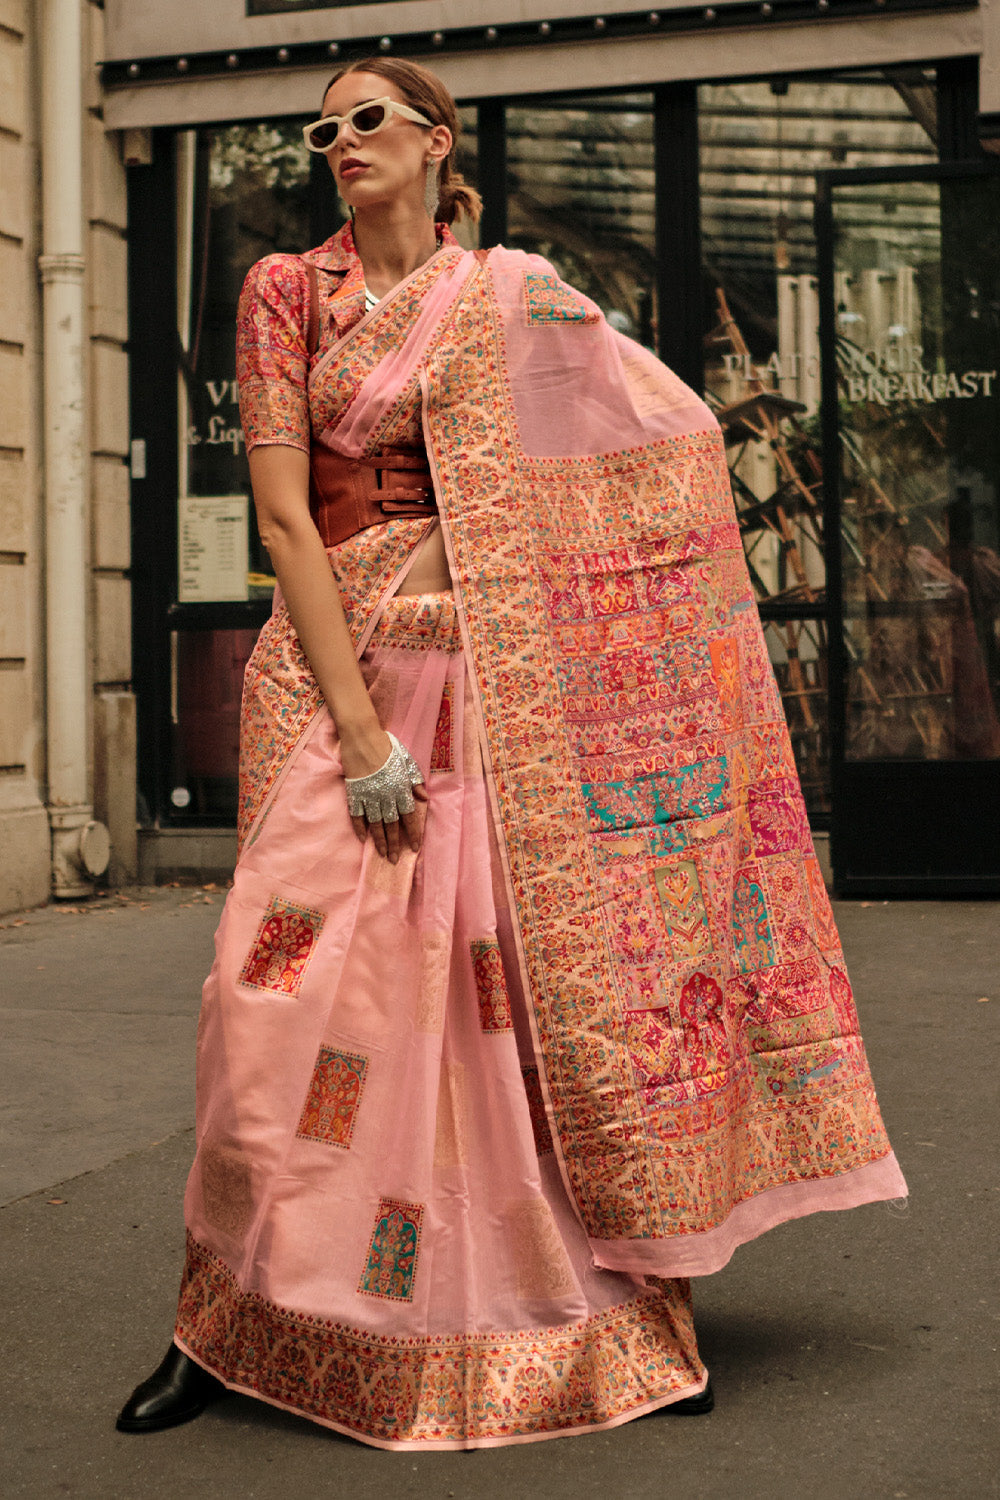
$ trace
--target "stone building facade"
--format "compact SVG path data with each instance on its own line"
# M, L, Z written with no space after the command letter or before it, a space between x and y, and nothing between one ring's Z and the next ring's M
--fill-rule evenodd
M131 633L126 237L126 186L120 135L105 131L97 66L105 51L103 7L89 0L36 4L23 0L0 0L0 852L0 912L44 902L54 888L64 896L89 888L89 876L106 872L114 882L133 878L136 869L134 700L131 689ZM45 172L77 175L82 188L80 219L71 247L46 244ZM64 287L80 308L79 329L61 316L63 338L78 339L60 371L51 367L62 346L46 338L44 277ZM74 483L56 493L46 482L46 424L64 420ZM65 646L61 631L82 647L85 683L71 685L69 704L52 701L64 687L53 654ZM62 137L53 137L48 161L43 159L42 85L67 102ZM50 765L49 721L68 712L68 743L84 746L61 768ZM47 528L85 539L68 571L52 576L57 547L46 545ZM76 78L65 77L66 42L76 55ZM53 859L53 824L63 846ZM59 55L50 55L54 36L64 41ZM68 396L67 410L59 414L60 395Z
M702 11L672 0L649 12L611 0L598 18L565 0L469 0L460 18L440 0L397 0L386 6L328 0L170 0L0 0L0 913L113 883L230 869L241 666L268 608L269 570L252 531L245 457L239 450L231 329L239 281L254 257L321 239L338 211L320 162L304 160L299 134L336 62L380 48L429 61L461 101L466 174L486 190L481 240L540 252L730 416L746 541L817 827L857 826L866 848L873 845L834 719L844 717L847 674L830 643L856 628L826 600L821 537L805 546L782 507L783 551L768 508L779 478L771 415L737 443L738 415L761 371L798 412L798 458L838 450L824 425L817 344L819 241L811 226L823 190L838 195L838 235L854 259L836 271L842 331L865 325L865 288L905 287L918 273L953 294L989 283L989 259L958 231L997 187L978 178L1000 151L1000 11L995 0L821 0L812 12L796 0L719 0ZM996 757L949 761L929 735L909 783L906 757L870 756L872 808L902 807L888 889L994 891L1000 835L980 812L996 802ZM1000 554L996 466L949 416L942 431L940 505L972 507L976 543ZM192 504L205 523L242 502L250 562L222 591L185 592L177 555ZM976 647L1000 712L1000 614L987 599L976 618ZM940 329L942 368L992 368L992 353L961 349ZM929 575L899 609L943 609ZM910 695L955 700L944 678L902 685ZM948 545L943 526L913 534L918 552ZM938 853L927 854L927 817L943 807ZM916 884L899 885L899 869L926 865ZM1000 431L986 403L976 431ZM837 330L828 337L827 368L835 368ZM832 185L839 167L859 179ZM825 550L841 545L832 522Z

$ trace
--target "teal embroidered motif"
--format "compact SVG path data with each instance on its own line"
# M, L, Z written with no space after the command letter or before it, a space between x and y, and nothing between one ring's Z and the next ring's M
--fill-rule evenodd
M561 282L557 276L526 273L524 279L527 319L528 325L564 322L577 322L585 324L594 324L600 321L600 314L576 292Z
M741 972L747 973L770 967L775 964L775 953L764 894L761 885L741 874L736 883L733 901L732 925L734 945Z
M394 1300L411 1301L420 1239L423 1205L383 1199L379 1205L366 1263L358 1288L360 1293Z

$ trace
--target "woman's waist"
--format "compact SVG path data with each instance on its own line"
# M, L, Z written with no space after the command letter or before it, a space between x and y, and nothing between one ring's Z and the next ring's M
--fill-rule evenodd
M373 457L353 458L337 453L321 443L314 443L310 451L310 511L325 546L335 546L366 529L394 519L430 519L437 511L432 478L424 450L407 448L387 449Z

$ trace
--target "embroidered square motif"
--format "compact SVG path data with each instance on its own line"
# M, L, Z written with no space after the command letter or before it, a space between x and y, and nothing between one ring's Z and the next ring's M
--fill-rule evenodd
M276 896L271 902L258 930L253 947L240 972L239 983L257 989L293 995L297 995L325 918L323 913L294 905Z
M509 1203L507 1210L518 1296L528 1298L557 1299L578 1292L576 1280L563 1240L549 1205L542 1197Z
M485 1033L503 1033L513 1030L511 1010L503 970L499 945L495 938L472 940L471 950L480 1014L481 1029Z
M654 868L653 877L669 935L672 952L676 959L696 961L712 951L712 938L704 903L697 865L693 860L681 860Z
M529 324L539 324L570 321L591 324L599 322L599 313L585 302L582 296L560 281L557 276L528 273L524 277L527 320Z
M454 767L454 683L448 682L444 687L430 758L430 772L452 772Z
M298 1137L315 1139L345 1150L349 1149L368 1068L368 1059L365 1055L347 1053L323 1045L319 1052L297 1131Z
M411 1301L419 1247L423 1206L387 1199L381 1199L365 1265L358 1288L359 1293L395 1300Z
M735 885L732 909L732 928L734 945L740 972L747 973L771 967L776 961L765 896L761 884L740 873Z
M205 1216L215 1229L235 1240L241 1240L250 1226L254 1209L252 1175L249 1163L236 1146L204 1144L199 1154L202 1200Z

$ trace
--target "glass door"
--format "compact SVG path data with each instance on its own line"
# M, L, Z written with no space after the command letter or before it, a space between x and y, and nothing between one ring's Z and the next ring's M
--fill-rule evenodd
M986 165L823 173L817 184L824 452L836 458L824 465L830 635L832 788L831 852L836 886L843 894L986 893L1000 891L1000 259L996 252L1000 205L1000 173Z

